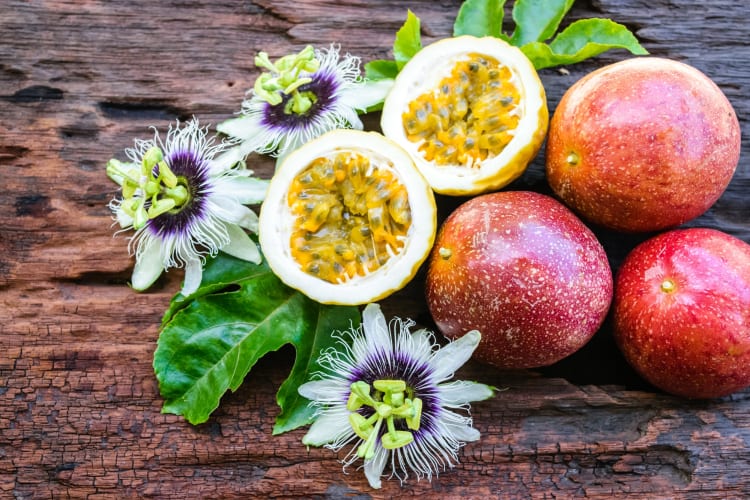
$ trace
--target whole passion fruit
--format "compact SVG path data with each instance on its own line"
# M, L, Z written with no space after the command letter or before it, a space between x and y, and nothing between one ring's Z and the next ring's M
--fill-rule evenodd
M429 262L426 281L426 297L430 312L440 331L449 338L456 338L475 328L481 332L482 340L474 355L477 359L504 369L534 368L549 365L577 351L594 335L605 318L612 298L613 280L606 254L593 233L569 210L551 197L531 192L509 191L478 196L459 206L441 226Z
M698 70L684 63L657 57L644 57L625 60L594 71L577 82L564 94L551 120L546 153L546 173L550 186L565 203L589 221L612 229L630 232L655 231L679 225L704 213L721 195L729 184L739 160L740 148L740 127L732 106L716 84Z
M259 217L259 239L264 256L273 271L283 282L321 303L354 305L376 301L401 288L410 281L429 254L436 232L436 207L433 192L404 150L380 134L353 130L335 130L304 145L286 157L272 178Z
M422 173L436 192L449 195L472 195L499 189L520 176L537 153L547 132L548 114L545 91L532 64L520 50L495 37L462 36L438 41L422 49L402 69L384 103L381 125L384 134L407 150Z
M617 273L612 311L614 337L628 362L647 380L664 391L688 398L714 398L728 395L750 386L750 245L730 234L707 228L688 228L664 232L638 245L627 257Z

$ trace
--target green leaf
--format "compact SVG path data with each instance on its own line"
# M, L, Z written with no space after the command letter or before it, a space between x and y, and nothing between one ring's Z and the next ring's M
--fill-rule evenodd
M531 42L520 48L532 62L537 69L555 66L573 64L595 56L611 49L625 49L636 55L644 55L648 53L640 44L632 33L624 26L607 19L593 18L576 21L561 33L548 45L537 42Z
M509 43L519 47L531 42L542 42L552 37L557 30L561 21L573 4L575 0L517 0L514 5L512 15L516 26Z
M420 19L410 10L408 10L406 21L398 31L395 38L393 47L394 57L399 72L403 67L422 47L420 29Z
M201 284L198 290L188 297L178 293L171 299L170 304L163 316L161 326L164 327L174 316L180 310L190 303L190 301L211 293L225 289L242 279L248 279L257 274L264 274L271 271L265 263L258 265L221 253L219 258L208 259L204 267Z
M466 0L461 6L454 24L453 36L472 35L477 37L490 36L508 39L502 33L502 29L504 14L504 6L505 0Z
M193 424L204 423L218 406L221 398L229 390L236 391L256 362L267 353L277 350L287 344L292 344L298 353L290 376L277 393L277 401L282 408L274 432L283 432L311 422L312 415L305 400L295 395L298 386L319 368L317 361L320 350L335 344L331 331L349 329L358 314L356 308L322 305L287 287L264 265L254 265L220 254L207 264L201 287L196 293L180 301L163 327L158 341L153 364L161 394L164 399L163 412L182 415Z
M370 81L377 81L381 80L392 79L396 77L399 71L396 61L384 60L375 60L369 62L364 65L366 79Z
M298 394L298 387L311 379L311 375L321 369L318 361L320 352L336 344L331 334L335 331L341 331L358 326L361 320L359 310L355 307L336 307L319 305L314 334L304 336L295 344L296 352L296 360L289 376L281 386L277 393L277 402L282 409L281 413L277 418L273 430L274 435L289 431L312 422L315 410L309 405L310 401Z

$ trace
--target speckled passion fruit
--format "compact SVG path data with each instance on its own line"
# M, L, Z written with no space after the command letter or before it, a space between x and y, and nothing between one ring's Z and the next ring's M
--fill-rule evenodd
M401 288L410 281L426 258L434 241L436 229L436 208L433 192L404 150L379 133L336 129L304 145L286 157L272 178L259 217L259 239L264 255L272 270L283 282L321 303L354 305L376 301Z
M546 154L546 175L551 188L570 207L584 218L596 224L620 231L635 232L656 231L679 225L704 213L724 192L738 164L741 146L740 126L732 106L719 87L700 71L684 63L657 57L642 57L629 59L606 66L584 76L565 93L555 111L550 126Z
M402 69L384 103L381 122L383 133L407 150L412 156L417 166L436 192L449 195L473 195L502 188L521 175L537 153L547 132L548 114L545 91L532 64L520 50L497 38L462 36L438 41L422 49Z
M482 340L474 354L475 358L503 369L531 368L549 365L577 351L595 334L606 316L612 299L613 287L612 273L604 250L594 235L571 211L549 196L525 191L505 191L475 197L458 207L441 226L429 262L426 281L426 296L430 312L440 331L449 338L456 338L475 328L482 333Z
M649 382L666 392L688 398L716 398L728 395L750 386L750 245L736 237L714 229L695 227L664 232L643 242L629 253L617 272L612 310L613 335L626 360Z

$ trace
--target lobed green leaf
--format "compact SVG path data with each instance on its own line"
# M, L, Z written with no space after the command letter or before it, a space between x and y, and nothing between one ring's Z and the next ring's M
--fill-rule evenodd
M571 8L575 0L517 0L514 5L512 15L515 25L514 31L510 38L510 43L519 47L532 42L544 42L555 34L563 18Z
M266 263L256 264L229 256L228 254L220 253L219 257L208 259L204 267L201 284L195 292L187 297L178 292L172 299L162 318L161 326L164 327L174 316L180 310L192 301L201 297L227 288L244 279L249 279L256 275L271 272Z
M290 343L296 348L296 359L290 375L277 392L277 401L282 409L273 432L284 432L311 422L312 414L307 401L297 395L297 387L306 381L312 373L320 369L317 361L320 350L336 344L331 331L347 329L355 323L358 313L357 308L321 305L286 286L266 266L243 262L222 254L207 263L202 285L196 293L175 302L162 329L154 356L153 366L164 402L162 412L182 415L193 424L204 423L218 406L221 398L228 390L236 391L257 361L268 353Z
M640 44L634 35L624 26L607 19L593 18L576 21L556 37L549 45L539 42L531 42L524 45L520 48L532 62L537 69L563 65L573 64L598 55L612 49L625 49L636 55L645 55L649 53Z
M505 0L466 0L461 6L455 21L453 32L454 36L469 35L478 37L491 36L506 39L508 38L502 32L502 28L504 16L504 8Z
M338 345L330 333L337 331L341 331L358 326L361 320L359 311L357 307L329 306L312 303L310 309L312 313L317 305L317 314L313 320L314 331L302 336L294 343L296 350L296 359L289 376L283 383L277 393L277 402L282 411L277 417L273 430L274 435L289 431L312 422L315 410L309 405L310 401L298 394L298 387L311 379L312 375L321 369L318 361L320 352L324 350Z

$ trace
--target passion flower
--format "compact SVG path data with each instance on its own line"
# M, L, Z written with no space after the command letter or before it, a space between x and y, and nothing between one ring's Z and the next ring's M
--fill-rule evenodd
M338 129L306 144L291 154L282 162L270 183L266 199L261 209L259 240L270 267L282 281L319 302L333 304L361 304L378 300L403 287L415 274L431 248L436 232L436 207L432 191L406 152L378 133Z
M317 418L303 439L304 444L316 446L324 445L336 451L350 444L351 448L344 461L346 467L360 458L364 460L364 472L372 488L381 488L381 477L387 465L391 467L391 475L405 481L409 472L430 479L442 469L453 466L458 460L457 452L462 443L479 440L480 433L472 427L472 419L453 410L467 410L470 402L488 399L493 395L493 387L469 381L448 381L456 370L468 360L480 342L481 336L478 331L473 331L440 349L431 333L424 330L411 331L414 321L394 319L388 324L378 305L370 304L364 308L361 328L348 330L340 340L340 347L323 352L319 362L326 372L299 387L300 394L313 402L318 411Z
M436 42L419 51L402 69L384 103L381 125L384 134L407 150L434 190L439 193L453 195L471 195L502 188L521 175L541 147L548 125L548 111L544 89L532 64L520 50L495 37L462 36Z
M256 204L262 202L268 182L252 177L252 171L242 168L232 168L232 164L223 161L226 143L216 143L195 119L182 126L170 127L163 142L157 130L152 140L135 140L135 147L125 150L130 162L111 159L106 166L107 175L122 188L121 195L110 202L109 206L121 228L135 230L129 246L136 258L131 287L140 291L148 289L165 270L172 267L186 267L182 295L191 295L200 285L205 255L215 255L220 250L238 258L257 263L262 259L255 244L244 230L257 231L258 216L245 204Z
M263 70L242 105L241 116L219 124L218 130L239 143L228 153L234 161L240 161L251 152L274 154L281 157L308 141L331 130L342 128L364 128L357 112L366 111L368 107L381 102L390 87L390 81L366 82L360 73L360 59L349 54L339 57L339 47L332 45L327 49L318 49L308 46L298 53L284 56L273 62L267 53L261 51L255 58L255 65Z

